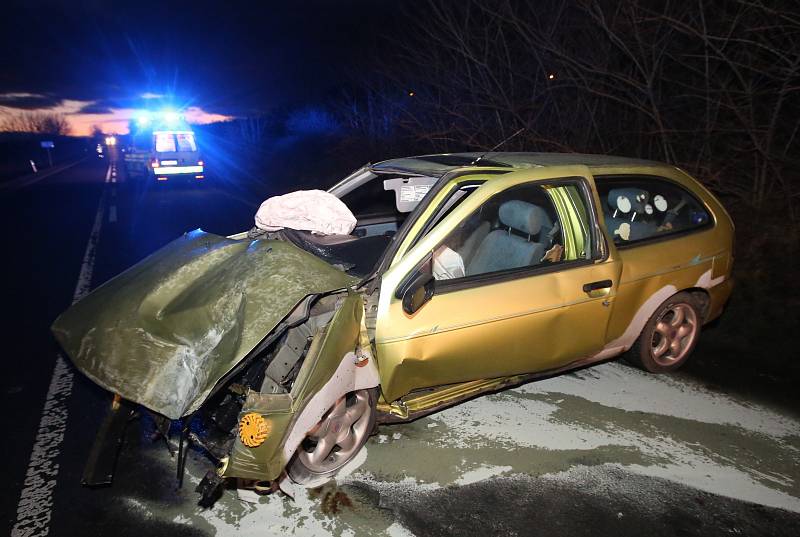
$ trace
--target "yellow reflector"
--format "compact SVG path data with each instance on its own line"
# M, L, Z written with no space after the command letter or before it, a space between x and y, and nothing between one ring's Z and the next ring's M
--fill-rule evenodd
M269 423L258 413L249 413L241 418L239 425L239 435L242 442L245 446L253 448L262 444L267 437L270 431Z

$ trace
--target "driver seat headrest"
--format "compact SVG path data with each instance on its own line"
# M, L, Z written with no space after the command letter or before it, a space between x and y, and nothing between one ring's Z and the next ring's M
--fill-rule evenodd
M621 188L609 190L607 201L612 210L617 211L626 215L634 213L641 214L645 212L645 208L648 204L649 198L649 193L641 188Z
M536 205L519 200L511 200L503 203L500 207L498 215L501 224L528 235L535 235L541 231L543 225L549 222L549 218L543 209Z

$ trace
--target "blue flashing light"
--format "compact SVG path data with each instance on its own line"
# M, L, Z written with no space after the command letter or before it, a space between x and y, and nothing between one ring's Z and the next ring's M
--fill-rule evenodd
M178 112L171 110L166 110L162 112L163 116L163 120L168 124L172 125L176 124L181 120L181 116Z
M148 125L150 121L150 119L148 115L142 114L137 117L137 123L139 127L144 127Z

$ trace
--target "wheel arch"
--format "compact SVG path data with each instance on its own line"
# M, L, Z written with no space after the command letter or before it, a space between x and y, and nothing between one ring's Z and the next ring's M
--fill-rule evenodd
M629 350L642 332L647 323L660 306L673 297L684 292L690 293L699 303L701 317L704 324L709 315L711 298L707 289L702 286L706 275L710 276L710 272L701 276L696 285L678 289L675 285L668 284L660 288L644 300L631 319L627 327L620 336L605 345L603 349L595 355L595 359L606 358L618 355Z
M686 292L692 295L697 302L702 321L704 324L707 322L710 310L711 302L711 297L707 289L700 287L690 287L677 292Z

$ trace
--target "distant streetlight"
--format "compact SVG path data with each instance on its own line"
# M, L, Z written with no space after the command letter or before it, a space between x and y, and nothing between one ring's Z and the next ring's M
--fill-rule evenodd
M548 79L550 80L554 80L556 77L557 76L553 73L549 73L547 76Z
M116 144L116 137L114 136L107 136L105 139L106 146L115 146Z
M408 94L410 97L414 97L415 96L415 92L413 91L409 91Z

